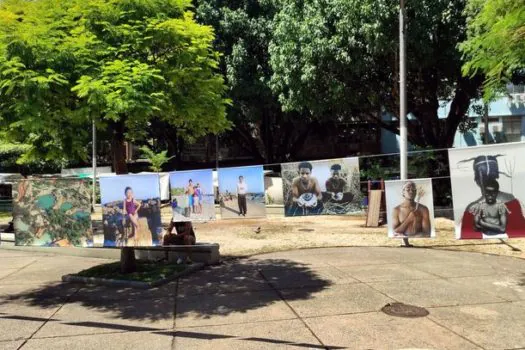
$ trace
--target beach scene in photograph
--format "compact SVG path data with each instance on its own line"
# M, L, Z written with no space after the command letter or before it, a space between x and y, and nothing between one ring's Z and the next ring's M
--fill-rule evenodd
M110 177L100 177L101 200L103 212L104 246L108 247L139 246L155 246L160 244L163 232L161 220L159 176L155 174L142 175L122 175Z
M262 166L247 166L249 167L223 168L218 170L219 193L219 199L222 218L238 218L261 217L266 216L265 196L264 187L264 175Z
M201 170L183 171L170 172L171 207L173 212L173 222L188 221L194 221L199 222L213 220L215 219L215 198L213 184L213 171L210 169Z

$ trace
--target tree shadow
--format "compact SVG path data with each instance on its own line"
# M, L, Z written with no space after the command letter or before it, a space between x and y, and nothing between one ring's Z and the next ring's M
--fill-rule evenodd
M14 294L0 297L0 304L23 304L39 308L53 308L60 311L53 313L50 317L4 312L0 312L0 319L13 320L48 322L81 328L96 328L114 331L144 331L167 336L200 339L226 339L231 338L237 341L285 345L307 348L327 348L319 344L311 344L272 338L243 336L232 334L218 334L211 332L172 330L152 325L148 321L166 320L172 321L176 312L176 319L190 318L195 321L239 313L243 314L279 303L286 309L280 289L293 288L294 292L290 300L308 299L332 284L317 274L306 264L283 259L262 259L241 258L228 260L217 266L211 266L194 274L160 287L144 290L118 287L96 286L88 286L70 283L56 283ZM91 312L105 313L106 321L100 319ZM130 320L137 321L136 325L130 324Z
M318 275L307 264L281 259L239 259L227 261L217 266L210 266L194 274L159 287L143 290L123 287L89 286L72 283L55 283L13 294L0 297L0 305L12 303L20 303L41 308L53 308L68 304L77 304L87 309L110 313L112 318L131 320L158 320L173 317L174 309L177 308L177 318L183 318L191 314L194 318L209 318L215 315L227 315L238 312L243 313L268 306L282 300L279 290L281 282L288 282L286 288L299 288L293 296L293 300L310 298L312 294L321 291L332 284ZM264 274L268 271L274 271L271 279L267 279Z

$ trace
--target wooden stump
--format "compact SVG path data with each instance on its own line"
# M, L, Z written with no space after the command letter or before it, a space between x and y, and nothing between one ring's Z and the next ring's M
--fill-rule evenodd
M369 190L368 212L366 226L369 227L378 227L379 225L380 210L381 204L382 190Z

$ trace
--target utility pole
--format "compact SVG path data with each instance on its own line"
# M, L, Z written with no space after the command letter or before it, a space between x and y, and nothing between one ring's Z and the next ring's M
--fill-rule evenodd
M485 131L484 136L484 144L489 144L489 128L488 109L488 105L485 101L483 104L483 109L484 127Z
M96 150L96 126L95 119L93 116L92 123L92 165L93 169L92 190L92 202L93 212L95 211L96 199L96 178L97 174L96 167L97 169Z
M399 49L400 65L399 69L400 97L399 105L400 139L399 143L400 151L400 176L401 180L407 180L408 175L407 172L407 114L406 81L406 45L405 38L406 40L405 15L405 0L400 0L399 21ZM405 247L411 246L407 238L403 239Z

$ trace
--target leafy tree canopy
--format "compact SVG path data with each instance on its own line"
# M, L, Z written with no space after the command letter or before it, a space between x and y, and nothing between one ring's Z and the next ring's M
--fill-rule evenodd
M482 72L486 78L484 82L484 99L489 100L502 91L507 83L512 82L514 78L525 76L525 5L522 0L470 0L465 13L469 16L468 23L468 39L460 46L467 60L463 67L464 74L468 76Z
M11 140L23 142L32 146L25 156L29 159L85 158L89 137L89 121L95 117L100 128L108 127L120 143L126 131L129 139L137 139L143 136L151 120L160 119L184 131L184 135L196 137L220 131L230 126L225 117L224 83L218 72L218 54L211 49L214 36L212 28L195 23L188 0L72 0L68 1L38 0L32 1L8 0L0 3L0 127ZM123 158L122 148L114 147L114 158Z
M399 132L397 125L383 121L382 113L397 114L399 95L398 18L399 2L383 0L293 0L281 2L281 9L275 18L273 38L270 47L270 58L273 71L272 88L279 96L279 100L286 110L307 111L320 118L332 118L338 120L365 120L372 121L394 132ZM472 97L476 95L479 85L478 80L463 78L461 72L462 60L457 45L464 40L466 21L463 11L465 7L465 0L423 0L407 2L407 22L408 110L414 117L408 122L409 140L421 146L451 146L459 123L464 119ZM453 100L448 118L440 120L437 113L440 100Z

